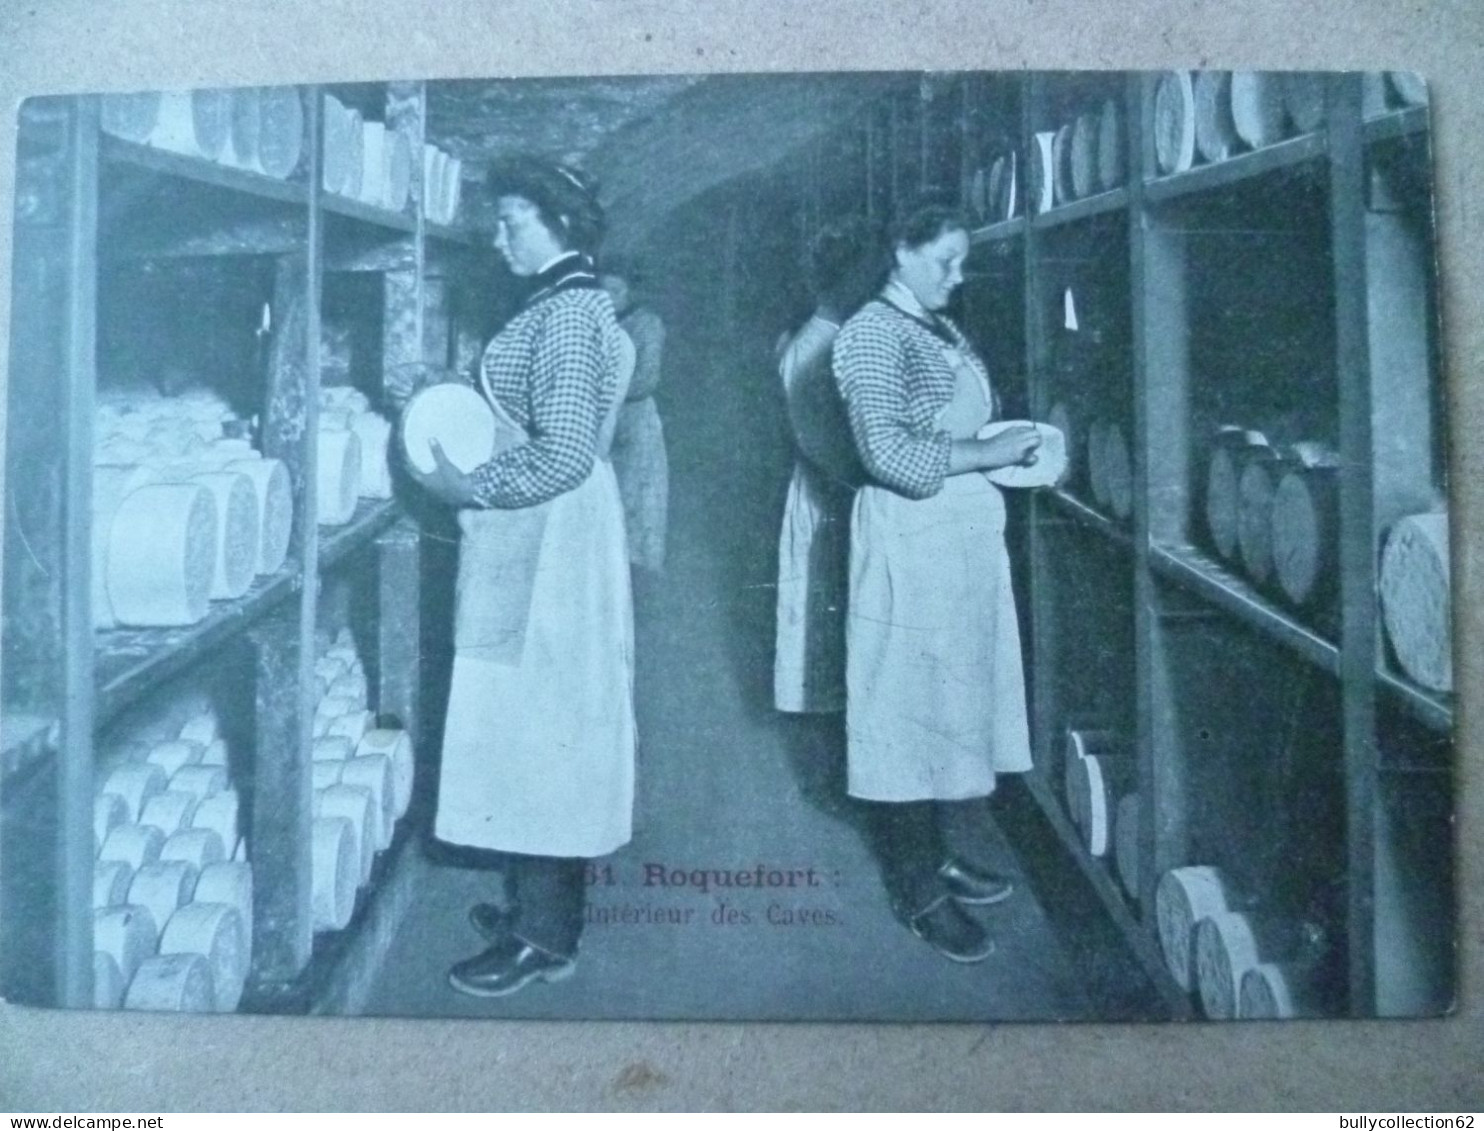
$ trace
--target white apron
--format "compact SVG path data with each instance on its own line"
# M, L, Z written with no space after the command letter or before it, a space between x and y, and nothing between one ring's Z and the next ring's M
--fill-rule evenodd
M1031 769L1022 654L1004 533L1006 511L1001 493L982 473L948 476L938 495L915 501L873 484L857 492L852 514L849 609L847 619L847 680L848 792L854 797L878 801L955 800L984 796L994 791L996 774ZM970 438L992 415L988 386L970 364L957 364L955 395L937 421L957 439Z
M463 513L455 655L443 749L435 835L447 843L533 855L586 858L607 855L631 838L634 787L633 630L628 555L621 500L608 454L616 414L632 371L631 357L599 442L599 457L584 484L548 502L518 649L474 647L480 614L481 565L497 557L502 529L530 529L519 511L467 511Z

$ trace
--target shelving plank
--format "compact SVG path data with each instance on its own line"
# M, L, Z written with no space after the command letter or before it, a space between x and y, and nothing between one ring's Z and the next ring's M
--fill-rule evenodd
M428 221L425 225L425 233L428 238L459 245L478 248L482 243L480 233L471 228L438 224Z
M280 180L262 174L217 163L201 157L194 157L106 136L101 138L101 157L105 163L133 166L163 175L218 187L249 196L302 206L308 202L307 186L299 182Z
M1092 506L1063 489L1052 489L1044 492L1043 497L1050 499L1063 513L1068 515L1080 524L1097 531L1116 543L1125 546L1132 546L1132 535L1128 529Z
M205 619L188 627L107 630L95 633L96 672L96 724L101 727L136 698L197 663L203 656L262 619L300 588L296 563L289 562L281 572L259 578L245 596L235 601L213 602Z
M349 522L337 527L320 527L319 566L321 570L329 569L374 542L376 538L392 526L402 513L396 501L361 499Z
M1001 242L1014 239L1023 236L1027 229L1026 217L1017 216L973 230L970 234L971 245Z
M1035 227L1042 230L1057 227L1092 217L1126 209L1129 201L1129 193L1125 187L1096 194L1068 204L1058 206L1049 211L1035 216L1032 222Z
M1144 198L1153 201L1164 201L1221 188L1286 168L1321 159L1327 153L1328 139L1324 132L1316 132L1289 139L1215 163L1197 166L1188 171L1149 179L1144 186Z
M1155 572L1180 584L1295 652L1311 663L1334 675L1340 674L1340 654L1338 646L1274 606L1248 583L1215 563L1193 548L1155 545L1150 549L1150 565Z
M1364 121L1364 137L1367 144L1399 138L1426 134L1429 129L1429 108L1425 106L1415 106L1391 112Z
M1419 721L1433 730L1446 734L1453 731L1453 695L1429 691L1384 668L1378 668L1377 680L1380 687L1402 705Z
M1190 995L1180 988L1168 971L1153 934L1140 923L1107 868L1087 852L1075 828L1039 772L1032 771L1019 776L1055 833L1095 891L1170 1010L1174 1019L1185 1020L1194 1016Z
M324 212L359 221L380 227L406 233L414 233L416 226L415 218L411 215L371 205L333 194L323 194L321 199Z

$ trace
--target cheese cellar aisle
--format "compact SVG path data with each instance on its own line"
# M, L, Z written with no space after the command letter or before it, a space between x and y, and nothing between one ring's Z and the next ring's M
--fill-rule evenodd
M708 76L383 83L33 99L21 109L8 422L0 782L0 995L15 1002L80 1008L538 1018L1092 1020L1419 1016L1446 1012L1456 995L1449 546L1427 93L1415 75L1205 72ZM581 954L494 998L455 992L448 972L526 908L501 883L514 864L434 837L455 651L455 579L472 535L409 465L400 412L420 385L454 380L467 404L519 416L534 452L564 442L536 387L511 411L484 345L556 298L608 311L622 327L624 410L599 431L595 480L607 477L608 434L629 544L637 746L632 841L585 864ZM968 678L927 720L924 742L962 745L956 706L1011 694L998 651L979 668L933 666L1005 571L970 540L924 605L874 619L868 600L909 600L926 546L950 545L913 495L957 507L975 474L950 476L936 496L883 455L949 445L915 384L890 408L845 357L895 305L906 346L947 357L945 385L1000 419L1037 421L1043 468L987 465L1003 519L1011 586L993 624L1017 614L1031 749L1024 772L974 746L999 772L991 797L938 797L949 920L901 902L913 801L859 801L859 749L879 710ZM523 280L520 195L487 191L525 151L553 160L558 192L597 190L607 228L593 271ZM839 632L799 663L828 690L809 713L784 694L788 632ZM829 404L802 404L809 333L826 341L846 321ZM864 641L917 633L910 663L863 697ZM828 428L858 462L838 486L810 442ZM882 226L926 200L941 205L926 243ZM870 542L900 506L915 516L896 559ZM592 217L537 208L541 230L575 239ZM884 297L856 321L848 258ZM947 322L903 281L941 274ZM491 760L519 726L487 718Z

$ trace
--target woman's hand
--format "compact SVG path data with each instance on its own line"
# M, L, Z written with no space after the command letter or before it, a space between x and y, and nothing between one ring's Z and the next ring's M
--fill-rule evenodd
M1041 433L1033 425L1017 425L1003 430L991 438L978 442L981 447L981 469L986 470L1015 466L1029 466L1036 462L1038 450L1042 443Z
M429 444L435 463L434 471L425 474L414 468L410 468L413 478L438 499L448 505L455 507L468 507L477 500L473 477L462 471L449 460L437 440L430 439Z

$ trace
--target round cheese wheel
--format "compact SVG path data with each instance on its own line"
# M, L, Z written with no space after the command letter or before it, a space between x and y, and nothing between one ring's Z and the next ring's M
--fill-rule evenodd
M323 136L322 185L327 193L342 194L347 179L350 150L348 134L350 123L349 115L344 105L334 95L326 93L323 99Z
M225 465L226 471L245 476L252 486L257 502L258 531L256 545L258 554L253 568L258 575L275 573L286 559L290 544L293 524L293 504L292 483L286 467L279 459L238 459Z
M95 861L92 905L95 910L123 905L127 903L129 890L134 874L128 864L121 860Z
M209 961L201 955L177 953L153 956L144 962L131 982L124 1000L124 1007L130 1010L168 1012L211 1012L215 1006L216 998Z
M985 425L976 433L979 439L988 439L1011 427L1031 425L1041 438L1041 445L1036 452L1036 462L1028 465L995 468L984 473L990 481L1000 486L1015 488L1030 488L1052 486L1061 481L1066 472L1067 460L1065 435L1051 424L1026 421L996 421Z
M165 791L169 780L165 772L158 766L147 762L122 765L112 771L106 779L101 792L121 797L128 807L128 819L132 822L137 822L147 801L154 796Z
M252 869L248 863L239 861L223 861L209 866L201 871L192 899L197 904L215 904L231 906L237 912L237 922L240 930L239 947L245 964L250 967L254 909Z
M198 801L202 801L226 789L228 785L228 778L225 769L219 765L202 765L183 766L170 779L170 789L189 793L196 797Z
M299 167L304 149L304 108L298 87L280 86L262 88L259 106L258 169L276 179L285 179Z
M1054 187L1055 179L1055 131L1041 131L1034 135L1032 152L1027 164L1028 184L1028 201L1032 214L1040 214L1050 211L1055 205Z
M1117 423L1108 423L1103 434L1104 451L1103 463L1108 505L1116 518L1127 519L1131 516L1133 507L1133 472L1129 448L1122 428Z
M1238 1001L1238 1017L1246 1019L1289 1019L1321 1016L1308 972L1297 964L1261 962L1245 971L1242 977Z
M360 412L355 415L352 422L352 430L360 441L362 457L362 472L359 490L362 497L385 499L392 498L392 484L388 458L391 429L390 423L378 414L370 412Z
M229 752L226 742L222 739L218 738L209 743L202 752L201 764L207 766L215 766L224 767L228 765Z
M1228 909L1228 885L1220 870L1211 866L1198 865L1173 868L1162 875L1156 888L1156 921L1161 945L1168 968L1179 987L1187 991L1194 988L1194 933L1196 922Z
M1099 120L1098 155L1098 176L1100 187L1105 191L1110 191L1122 185L1126 176L1124 123L1122 110L1117 99L1109 99L1104 102Z
M314 818L312 829L311 855L312 859L311 903L315 931L343 929L349 922L353 913L359 876L355 832L350 821L342 817Z
M375 717L371 712L363 710L355 710L333 719L330 723L326 733L328 737L345 737L354 745L359 743L367 732L375 727Z
M444 383L423 388L409 400L401 419L402 444L407 458L413 468L424 474L432 473L436 466L429 442L436 439L449 460L462 471L469 472L490 460L495 453L498 431L494 414L482 396L467 386Z
M187 155L216 160L222 155L230 128L230 103L226 91L199 90L166 92L161 98L156 124L149 139L151 145Z
M374 847L378 852L390 844L396 816L393 775L390 757L381 753L360 757L355 757L340 765L339 784L367 789L372 797L374 815ZM334 766L338 763L321 763L319 765Z
M229 93L231 114L228 143L222 158L225 162L245 170L261 172L259 164L259 148L262 126L262 89L254 87L232 89Z
M355 753L359 757L383 754L389 758L392 769L394 814L398 820L405 814L410 803L414 781L415 763L413 748L409 737L405 731L390 728L368 730L357 746Z
M156 481L156 473L144 464L125 462L131 457L136 460L143 458L141 444L116 444L107 452L108 462L95 465L93 473L92 511L90 536L92 620L95 628L111 628L117 624L108 595L108 557L113 521L124 499L140 488Z
M358 110L348 109L349 120L347 134L348 147L346 178L342 191L343 195L353 199L359 199L364 175L364 148L365 142L362 116Z
M182 861L190 864L197 873L211 864L218 863L225 859L225 848L220 837L214 830L205 828L190 828L174 834L163 843L158 859L163 862Z
M249 476L229 471L196 474L191 480L210 490L215 497L218 517L215 561L209 597L216 600L236 599L244 594L251 584L259 557L259 520L257 510L257 493Z
M1194 91L1196 146L1201 157L1208 162L1217 162L1225 160L1234 154L1241 144L1232 116L1230 91L1231 77L1230 72L1215 70L1203 70L1196 73Z
M1058 206L1069 203L1075 198L1072 183L1071 154L1073 131L1073 124L1067 124L1058 128L1054 133L1052 139L1053 187L1053 202Z
M161 935L159 953L200 955L206 959L211 971L213 991L212 1009L217 1012L232 1012L237 1008L248 972L246 957L241 944L244 933L236 908L226 904L194 902L185 905L173 914Z
M338 676L328 690L328 696L347 700L353 705L350 709L365 709L367 703L368 687L365 675L348 670L344 675Z
M133 977L141 963L157 950L158 929L148 909L133 905L122 905L94 911L93 930L94 950L103 952L113 959L127 983Z
M113 829L130 822L131 816L129 802L116 794L106 792L96 796L94 804L94 834L95 848L100 849Z
M1237 133L1252 148L1257 149L1273 144L1283 138L1286 112L1280 75L1276 72L1254 71L1238 71L1233 73L1231 81L1232 116Z
M311 778L312 788L315 792L339 783L348 761L338 759L334 760L315 760L311 766Z
M336 784L314 794L314 816L319 817L342 817L350 821L355 834L355 858L359 887L369 880L377 847L377 835L380 824L373 797L369 789L341 784Z
M176 911L190 901L197 879L197 870L185 860L171 860L147 865L134 874L129 890L127 903L147 908L156 924L168 924Z
M1138 823L1139 807L1138 794L1128 793L1119 799L1115 814L1114 831L1115 864L1118 877L1126 893L1136 901L1141 896L1139 869Z
M361 463L360 443L355 433L345 430L321 428L317 438L317 482L318 522L322 525L343 525L353 517L360 491Z
M118 1009L122 1004L126 987L126 983L118 964L109 954L95 950L93 957L93 1008L98 1009Z
M1275 573L1284 593L1295 604L1304 605L1326 588L1326 579L1332 580L1337 570L1338 538L1338 470L1331 467L1301 467L1288 470L1281 476L1273 498L1271 514L1272 532L1271 538Z
M215 469L225 468L235 463L257 463L263 458L247 438L220 436L220 422L213 422L203 427L215 427L219 435L212 438L205 449L199 453L198 457L203 464Z
M1097 190L1097 153L1099 122L1096 115L1084 112L1077 119L1073 128L1070 159L1072 190L1073 196L1080 199L1094 194Z
M1412 680L1431 691L1453 691L1449 541L1449 515L1440 512L1408 516L1393 524L1387 534L1380 569L1379 591L1384 624L1398 663Z
M1311 133L1323 126L1325 115L1325 76L1315 72L1293 71L1280 74L1280 83L1287 115L1300 133Z
M1273 504L1279 480L1285 469L1282 459L1275 452L1259 455L1251 455L1244 462L1238 484L1238 542L1242 563L1249 577L1260 586L1272 579L1274 562L1272 537L1273 525Z
M199 484L155 484L138 488L124 499L117 510L110 529L107 558L107 595L114 618L121 624L133 627L180 626L196 623L206 615L216 562L218 521L213 494Z
M167 838L185 828L189 828L196 811L198 801L195 795L184 791L169 790L150 799L146 804L139 823L158 828Z
M1191 71L1179 70L1162 75L1156 87L1153 122L1155 155L1159 172L1166 174L1182 172L1191 168L1194 161L1196 137L1194 79Z
M1095 503L1104 508L1108 508L1110 499L1107 466L1106 440L1109 426L1101 420L1095 420L1088 426L1087 437L1087 463L1089 486Z
M235 789L227 788L200 801L194 812L191 828L210 830L216 834L225 852L237 844L239 837L239 796Z
M333 684L331 693L321 700L316 707L316 715L334 719L351 712L364 709L364 703L355 695L348 693L339 693L333 692Z
M316 762L344 762L356 753L356 744L345 736L326 736L315 740L312 749L312 759Z
M214 713L209 711L193 715L182 727L179 733L180 740L199 744L203 747L217 738L219 733L217 720Z
M125 824L113 829L103 843L98 856L98 861L120 861L125 863L134 871L159 859L165 840L164 834L156 827L137 824Z
M1238 994L1244 974L1260 963L1257 942L1247 915L1241 912L1218 911L1196 923L1194 939L1197 982L1203 1010L1207 1017L1214 1020L1235 1019L1238 1012Z
M104 94L100 101L100 126L105 132L134 143L145 143L154 131L158 119L161 97L158 92Z
M183 767L199 763L202 759L204 748L203 743L186 738L157 743L151 747L146 756L148 762L157 766L168 776L172 776Z
M1266 450L1267 446L1262 434L1226 426L1213 438L1206 482L1205 507L1206 526L1219 557L1230 560L1237 556L1239 545L1240 478L1245 459Z

